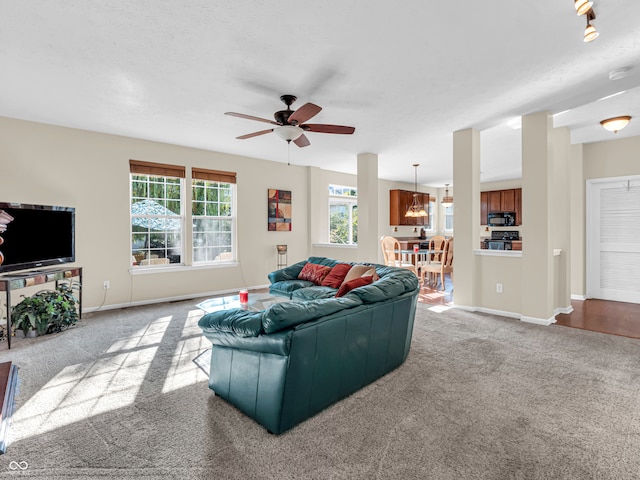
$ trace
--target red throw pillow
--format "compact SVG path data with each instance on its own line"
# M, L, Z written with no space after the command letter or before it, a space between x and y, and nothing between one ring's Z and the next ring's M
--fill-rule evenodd
M340 297L346 295L350 291L356 288L373 283L373 276L365 276L363 277L359 277L342 284L335 296L336 297Z
M341 285L345 277L351 268L352 267L350 264L346 264L338 264L333 267L328 275L324 279L321 284L322 286L326 286L338 289Z
M310 281L316 284L316 285L320 285L324 279L329 273L331 271L331 267L307 262L298 276L298 279Z

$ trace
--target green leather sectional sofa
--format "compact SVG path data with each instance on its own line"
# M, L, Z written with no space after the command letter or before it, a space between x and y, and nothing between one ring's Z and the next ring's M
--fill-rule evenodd
M271 293L293 296L293 301L274 304L265 311L228 310L205 314L198 324L212 344L209 387L218 395L264 426L271 433L280 434L381 377L402 364L409 353L419 287L417 277L409 270L372 264L380 278L369 285L358 287L338 299L333 296L337 290L300 283L297 277L307 260L269 274L272 285ZM322 257L309 257L308 262L332 266L341 262ZM316 291L311 297L320 296L325 298L305 299L300 289L309 289Z

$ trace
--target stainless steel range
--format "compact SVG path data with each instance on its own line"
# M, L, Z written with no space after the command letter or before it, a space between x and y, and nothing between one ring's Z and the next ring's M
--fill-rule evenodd
M491 239L484 239L484 249L501 250L512 250L512 240L520 240L519 233L518 231L495 231L495 230L491 232Z

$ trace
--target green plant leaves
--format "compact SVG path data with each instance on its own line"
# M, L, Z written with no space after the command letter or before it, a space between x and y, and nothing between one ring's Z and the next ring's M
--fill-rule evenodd
M78 304L78 299L74 296L73 291L79 289L79 283L70 281L68 283L59 282L55 290L43 290L29 297L22 296L23 300L12 308L12 316L14 327L23 330L25 335L31 330L35 330L40 334L59 332L76 323L79 319Z

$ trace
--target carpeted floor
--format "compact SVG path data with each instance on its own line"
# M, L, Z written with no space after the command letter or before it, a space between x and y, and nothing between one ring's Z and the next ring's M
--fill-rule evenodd
M10 360L19 366L20 385L7 454L0 456L0 478L76 479L108 478L123 479L410 479L638 479L640 474L640 341L557 326L541 327L514 320L419 304L412 347L408 359L399 369L282 435L274 436L209 391L205 372L192 360L208 348L196 324L201 312L195 308L196 300L92 314L66 333L15 342L10 352L2 345L0 362Z

